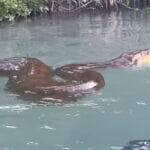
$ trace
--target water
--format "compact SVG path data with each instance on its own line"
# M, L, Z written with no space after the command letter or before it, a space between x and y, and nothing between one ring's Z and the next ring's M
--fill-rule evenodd
M150 132L149 128L150 124L149 116L150 112L150 97L149 93L150 85L150 72L149 68L133 68L131 69L125 69L115 70L111 69L102 71L107 85L96 95L89 96L75 103L68 104L61 106L49 105L51 106L40 106L26 102L3 90L8 78L0 77L0 150L61 150L120 150L129 140L150 139ZM104 61L118 56L125 51L130 51L140 49L150 48L150 30L149 26L150 22L150 16L145 13L131 13L114 13L91 16L85 15L78 17L64 18L45 18L32 21L31 20L8 24L1 24L0 29L0 47L1 51L0 58L15 56L25 56L36 57L48 64L52 65L54 68L65 64L72 63Z

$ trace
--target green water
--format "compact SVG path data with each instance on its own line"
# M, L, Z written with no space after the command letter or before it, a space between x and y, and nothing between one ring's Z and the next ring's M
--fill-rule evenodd
M3 90L8 78L0 77L0 150L88 150L118 150L130 140L146 139L150 139L150 129L149 131L150 121L149 117L150 111L150 69L148 68L138 68L114 70L113 69L102 71L107 85L96 95L89 96L80 100L75 103L68 104L61 106L49 105L51 106L40 106L26 102ZM0 24L0 58L16 56L24 56L37 57L46 63L56 67L70 63L105 61L117 56L126 51L130 51L140 49L150 48L150 16L146 14L138 14L130 12L131 13L118 13L104 14L93 16L84 15L79 17L63 18L51 18L38 19L33 21L29 20L22 21L17 23L5 24Z

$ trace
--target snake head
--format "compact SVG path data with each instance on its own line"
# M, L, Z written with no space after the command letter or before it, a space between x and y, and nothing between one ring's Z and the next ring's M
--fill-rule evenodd
M145 49L147 50L140 50L133 52L131 52L132 58L132 64L138 67L146 66L150 66L150 49Z
M130 52L124 53L118 58L121 58L121 60L125 60L125 62L127 62L129 66L133 67L131 66L139 67L146 66L150 66L150 49L146 49L144 50L138 50Z

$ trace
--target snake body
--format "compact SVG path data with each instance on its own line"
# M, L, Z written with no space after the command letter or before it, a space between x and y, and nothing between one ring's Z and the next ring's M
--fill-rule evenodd
M6 58L0 60L0 75L8 76L9 80L7 85L8 89L17 94L25 99L40 101L55 101L62 102L66 101L75 100L88 94L94 93L104 87L105 83L103 76L98 72L94 70L100 69L111 68L123 68L137 66L141 66L144 64L150 64L150 50L148 49L146 50L140 50L121 54L120 56L114 59L107 61L103 62L80 64L69 64L55 69L55 70L38 59L34 58L18 57ZM59 79L55 77L61 78Z
M130 141L120 150L149 150L150 148L150 140L132 140L134 141Z

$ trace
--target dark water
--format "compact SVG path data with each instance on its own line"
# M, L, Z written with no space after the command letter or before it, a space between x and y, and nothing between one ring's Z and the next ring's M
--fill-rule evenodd
M24 101L11 94L4 91L5 84L8 78L0 77L0 88L0 150L84 150L118 150L130 140L150 139L150 121L149 117L150 111L150 71L148 67L146 68L140 68L113 70L107 70L102 72L106 82L105 88L97 95L90 96L82 99L75 103L68 104L61 106L39 106ZM46 18L33 21L29 20L17 23L5 24L1 24L0 29L0 58L15 56L26 56L37 57L46 63L56 67L66 64L73 63L103 61L119 56L123 52L141 49L150 48L150 15L145 13L118 13L104 14L93 16L84 15L79 17L63 18Z

